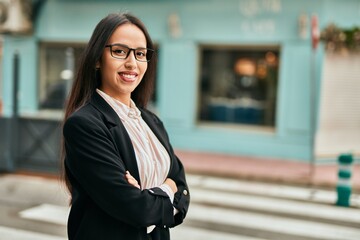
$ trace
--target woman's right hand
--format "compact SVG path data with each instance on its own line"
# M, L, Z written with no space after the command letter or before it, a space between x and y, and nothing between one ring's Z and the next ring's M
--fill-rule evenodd
M125 177L129 184L133 185L133 186L138 188L139 190L140 188L140 186L137 181L129 172L130 171L126 171Z

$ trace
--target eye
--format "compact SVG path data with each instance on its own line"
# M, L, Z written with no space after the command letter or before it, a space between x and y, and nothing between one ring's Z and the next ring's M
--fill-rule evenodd
M146 49L140 49L136 51L136 54L138 58L145 58L146 56L146 52L147 54Z
M113 45L111 51L112 49L112 54L118 57L119 57L123 58L127 56L129 50L126 46L118 45Z
M117 55L126 55L126 51L122 49L113 49L113 53Z

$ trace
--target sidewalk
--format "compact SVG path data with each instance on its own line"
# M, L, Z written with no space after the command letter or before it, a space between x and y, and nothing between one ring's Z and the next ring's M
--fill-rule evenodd
M312 186L335 189L336 188L338 167L336 164L316 164L314 168L314 176L310 177L311 168L311 164L303 162L298 162L289 160L271 159L229 155L213 153L208 153L192 152L177 150L176 153L183 163L186 170L190 173L241 179L268 182L281 183L293 185L301 185ZM360 193L360 164L354 164L352 172L352 187L354 192Z

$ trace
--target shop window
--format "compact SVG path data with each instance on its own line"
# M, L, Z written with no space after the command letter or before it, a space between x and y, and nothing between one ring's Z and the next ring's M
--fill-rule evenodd
M72 84L74 74L78 66L78 60L84 49L85 44L55 43L42 43L40 49L40 73L39 96L39 109L46 109L59 110L63 109L64 103Z
M200 122L206 122L226 124L242 124L260 126L274 127L275 123L277 92L279 61L279 47L215 47L203 46L201 49L201 62L199 118Z

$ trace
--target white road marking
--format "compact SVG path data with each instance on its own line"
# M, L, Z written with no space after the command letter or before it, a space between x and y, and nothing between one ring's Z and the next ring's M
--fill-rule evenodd
M182 240L186 239L197 240L220 240L218 239L225 240L265 240L267 239L244 236L237 235L226 233L220 233L215 231L207 230L200 229L187 226L180 225L170 230L171 239L176 240Z
M312 221L307 221L290 218L267 215L263 214L251 213L244 211L237 211L213 207L209 207L193 204L191 211L188 212L188 218L192 220L214 223L214 224L219 223L251 229L257 230L274 232L280 234L288 234L305 237L310 237L328 240L337 240L341 239L352 240L360 240L360 229L358 228L345 227L332 224L321 223Z
M68 238L63 237L53 236L46 234L29 231L1 226L0 227L0 232L1 240L25 240L23 239L30 240L65 240Z
M276 214L280 213L285 214L291 214L295 216L301 216L309 218L315 218L342 221L360 225L360 209L356 208L346 208L333 205L329 205L307 202L302 202L284 199L280 199L242 194L228 193L224 192L220 193L210 190L195 189L192 193L192 201L195 201L201 204L202 203L218 204L220 206L236 207L250 210L254 210L268 212Z
M41 205L21 211L19 214L21 218L36 220L52 223L62 225L66 225L69 212L69 208L68 207L60 206L49 204L41 204Z

